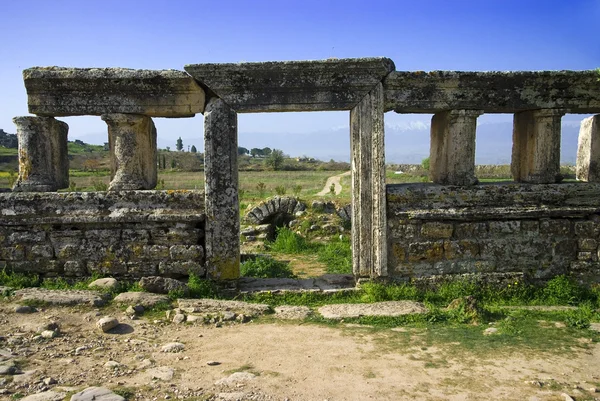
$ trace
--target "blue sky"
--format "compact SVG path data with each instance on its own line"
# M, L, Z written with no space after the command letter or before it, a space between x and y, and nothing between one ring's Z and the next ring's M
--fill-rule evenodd
M397 70L528 70L592 69L600 66L600 34L597 29L600 18L600 0L539 1L535 0L427 1L352 1L190 1L36 0L24 1L0 0L0 128L15 133L12 116L27 115L26 98L20 71L31 66L116 67L159 69L181 69L187 63L290 60L380 56L393 58ZM306 132L329 131L348 125L348 112L239 115L240 146L269 146L253 142L253 133L264 133L301 135ZM191 119L156 119L160 145L173 143L181 135L186 143L202 147L202 116ZM106 125L97 117L64 118L70 126L69 138L97 142L105 135ZM428 123L429 116L403 116L387 113L385 122L392 126L421 121ZM494 117L484 116L482 121L492 121ZM496 119L511 119L505 115ZM292 154L294 149L283 149Z

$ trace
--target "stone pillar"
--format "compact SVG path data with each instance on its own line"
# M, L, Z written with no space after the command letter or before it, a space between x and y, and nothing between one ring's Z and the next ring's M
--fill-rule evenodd
M578 148L576 166L576 176L577 180L588 182L600 182L600 114L584 119L581 123L578 140Z
M553 183L561 181L560 166L561 117L565 114L563 110L551 109L515 112L513 124L513 146L511 166L511 172L515 181L533 183Z
M352 238L353 272L355 276L367 276L374 277L387 276L387 239L385 171L384 132L384 96L383 87L381 82L350 111L351 148L352 158Z
M480 110L451 110L433 114L431 126L430 161L430 179L436 184L465 186L477 184L478 180L475 175L475 151L477 118L484 112Z
M157 168L156 164L157 142L157 131L151 118L143 115L113 113L115 114L102 114L101 118L107 123L108 127L111 167L111 180L108 190L130 190L153 189L157 182Z
M31 192L46 192L69 187L69 165L67 145L68 124L50 117L44 117L25 116L12 118L17 128L17 132L19 152L19 174L12 191Z
M238 192L237 133L237 114L221 98L211 98L206 107L204 115L205 137L205 198L206 218L205 241L207 272L208 278L222 280L239 278L240 272L240 230Z

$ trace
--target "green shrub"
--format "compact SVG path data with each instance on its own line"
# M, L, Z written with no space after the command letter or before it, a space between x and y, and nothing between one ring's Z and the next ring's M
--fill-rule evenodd
M188 281L189 295L194 298L218 298L218 290L216 286L212 281L205 279L199 277L193 273L190 273Z
M265 244L270 251L292 254L297 254L307 252L315 248L302 236L285 227L277 228L277 235L275 241Z
M582 288L573 280L565 275L561 275L554 278L548 282L542 291L543 302L550 305L573 305L580 301L584 294Z
M36 287L40 285L39 276L33 274L27 275L20 273L16 273L8 271L5 269L0 270L0 285L9 287L17 289L21 288L32 287Z
M565 320L565 324L569 327L580 329L585 329L590 327L590 323L594 316L594 310L590 303L585 303L575 310L568 312Z
M241 275L246 277L267 278L295 278L295 275L287 264L268 257L257 257L257 258L249 260L241 264Z
M286 187L282 185L279 185L275 187L275 190L276 194L282 196L286 194Z
M318 260L326 264L328 273L341 274L352 274L352 252L349 238L342 237L342 239L334 240L321 247L318 251Z

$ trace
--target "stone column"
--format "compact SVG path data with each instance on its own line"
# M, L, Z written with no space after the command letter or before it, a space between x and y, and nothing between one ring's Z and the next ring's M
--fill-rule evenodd
M351 148L352 158L352 238L353 272L355 276L368 276L372 277L387 276L387 237L385 172L383 87L381 82L350 111Z
M204 117L205 137L205 192L206 226L205 242L207 271L208 278L222 280L239 278L240 272L240 230L238 192L237 135L237 114L221 98L211 98L205 109Z
M157 131L151 118L143 115L113 113L100 116L108 124L108 131L111 165L111 180L108 190L131 190L152 189L156 186L157 180L156 154L157 150Z
M33 192L46 192L69 187L69 165L67 145L68 124L50 117L44 117L25 116L12 118L17 128L17 132L19 152L19 175L12 191Z
M560 166L561 117L566 113L562 110L551 109L515 112L513 124L513 146L511 166L511 172L515 181L533 183L553 183L561 181Z
M600 182L600 114L587 118L582 121L580 128L578 140L578 148L576 166L576 176L577 180L588 182Z
M476 184L478 180L475 175L475 151L477 118L484 112L480 110L451 110L433 114L431 126L430 161L430 179L435 183L445 185L455 185L466 186Z

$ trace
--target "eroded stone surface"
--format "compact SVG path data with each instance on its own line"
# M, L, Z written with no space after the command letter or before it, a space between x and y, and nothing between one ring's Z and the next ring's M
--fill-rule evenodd
M592 182L600 182L600 115L585 118L581 123L578 140L578 147L576 167L576 171L577 179L581 181Z
M137 70L121 68L73 68L51 67L33 67L23 71L23 76L28 96L29 113L44 116L100 115L110 113L140 114L155 117L191 117L204 111L205 95L202 89L186 72L173 70Z
M111 180L108 189L112 191L117 190L129 190L152 189L156 186L157 180L157 131L151 118L142 115L122 114L112 113L114 114L103 114L102 119L108 124L108 134L111 162Z
M308 317L312 314L312 310L308 307L304 306L299 306L283 305L275 308L275 317L282 319L291 320L300 320L304 319Z
M69 187L69 165L67 145L68 124L50 117L37 117L25 116L23 117L15 117L13 121L17 127L17 135L19 146L19 174L12 191L35 192L46 192Z
M497 113L511 113L522 111L540 109L565 108L574 113L600 113L600 84L597 72L593 71L523 71L501 72L421 71L394 71L388 75L384 81L385 93L385 111L394 110L400 113L435 113L447 110L474 109Z
M276 196L261 203L253 208L246 214L245 219L251 223L256 224L261 224L270 223L278 226L282 226L290 221L294 219L294 214L297 212L306 210L306 204L298 199L293 197L282 197Z
M82 391L75 394L71 397L71 401L125 401L125 398L112 392L112 391L106 388L102 387L89 387Z
M261 315L267 313L271 310L269 306L265 304L248 303L240 301L205 299L179 299L177 300L179 308L187 313L212 313L217 314L226 311L234 312L240 314L252 316Z
M395 68L393 62L386 58L364 58L360 59L334 59L310 61L296 61L228 64L191 64L184 67L187 72L214 92L237 112L260 112L350 110L377 84Z
M398 316L412 314L426 314L429 310L422 303L411 301L388 301L369 304L344 304L326 305L319 308L318 311L324 318L333 319L351 318L363 316Z
M15 291L15 298L21 301L36 302L44 303L52 305L72 305L85 304L93 306L103 306L106 302L106 295L95 291L69 290L51 290L40 288L26 288Z
M142 292L126 292L118 295L114 298L113 302L120 304L128 304L139 305L145 307L145 308L154 306L156 304L169 302L169 298L165 295L154 294L150 293Z

